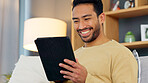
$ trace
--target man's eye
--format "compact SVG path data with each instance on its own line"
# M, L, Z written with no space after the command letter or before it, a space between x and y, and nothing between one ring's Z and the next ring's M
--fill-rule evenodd
M85 18L85 20L89 20L91 18Z
M79 21L74 21L74 23L77 23Z

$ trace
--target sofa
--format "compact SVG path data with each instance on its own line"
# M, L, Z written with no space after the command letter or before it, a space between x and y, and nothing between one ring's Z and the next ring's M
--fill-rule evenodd
M9 82L7 83L49 83L49 81L48 81L44 70L39 56L27 56L21 55L19 61L15 64L15 68L12 74L12 77L11 77ZM139 83L148 83L148 56L142 56L144 57L139 57L140 61L140 65L139 63L140 67L139 72L140 72L139 75L140 73L139 77L140 75L139 79L140 77Z

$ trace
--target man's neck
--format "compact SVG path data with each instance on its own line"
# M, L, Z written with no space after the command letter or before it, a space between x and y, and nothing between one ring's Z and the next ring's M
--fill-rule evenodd
M89 47L94 46L101 45L109 41L110 41L107 37L102 34L100 34L95 40L89 43L85 43L85 47Z

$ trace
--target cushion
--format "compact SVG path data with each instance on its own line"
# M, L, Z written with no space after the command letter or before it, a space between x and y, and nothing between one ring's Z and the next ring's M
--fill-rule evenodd
M148 56L142 56L144 57L140 57L141 67L141 82L139 83L148 83Z
M148 68L148 56L140 56L139 58L139 55L135 49L133 52L133 54L135 57L137 61L138 65L138 83L148 83L148 78L147 80L148 76L148 70L147 72Z
M11 77L9 82L7 83L49 83L49 81L48 81L42 65L41 61L39 56L27 56L21 55L19 60L18 61L15 65L15 68L12 74L12 77Z

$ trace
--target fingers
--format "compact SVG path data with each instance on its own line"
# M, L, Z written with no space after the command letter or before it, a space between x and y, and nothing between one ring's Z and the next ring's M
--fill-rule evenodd
M60 73L65 75L73 77L74 75L74 73L67 71L61 70Z
M80 64L70 60L66 59L64 59L64 62L68 64L70 64L69 65L67 65L62 63L59 64L59 66L73 72L77 73L78 70L76 69L81 69L81 65ZM72 66L68 66L70 65L71 65Z
M64 68L68 70L73 72L74 70L75 69L70 66L66 65L62 63L60 63L59 66Z
M65 75L62 77L69 79L73 81L77 81L75 80L79 79L78 75L71 72L61 70L60 73Z
M66 59L64 59L64 62L70 65L75 68L79 68L80 66L80 64L70 60Z
M68 65L61 63L60 62L59 66L68 70L70 71L61 70L60 73L64 75L63 77L71 80L75 83L85 83L86 78L87 74L87 72L86 68L82 66L82 65L78 63L78 59L76 59L76 62L66 59L64 59L64 62L68 64ZM69 66L70 65L72 66Z
M77 83L77 79L70 76L65 75L62 77L69 79L73 81L73 83Z
M70 80L73 78L70 76L64 75L63 77L67 79L71 79Z

